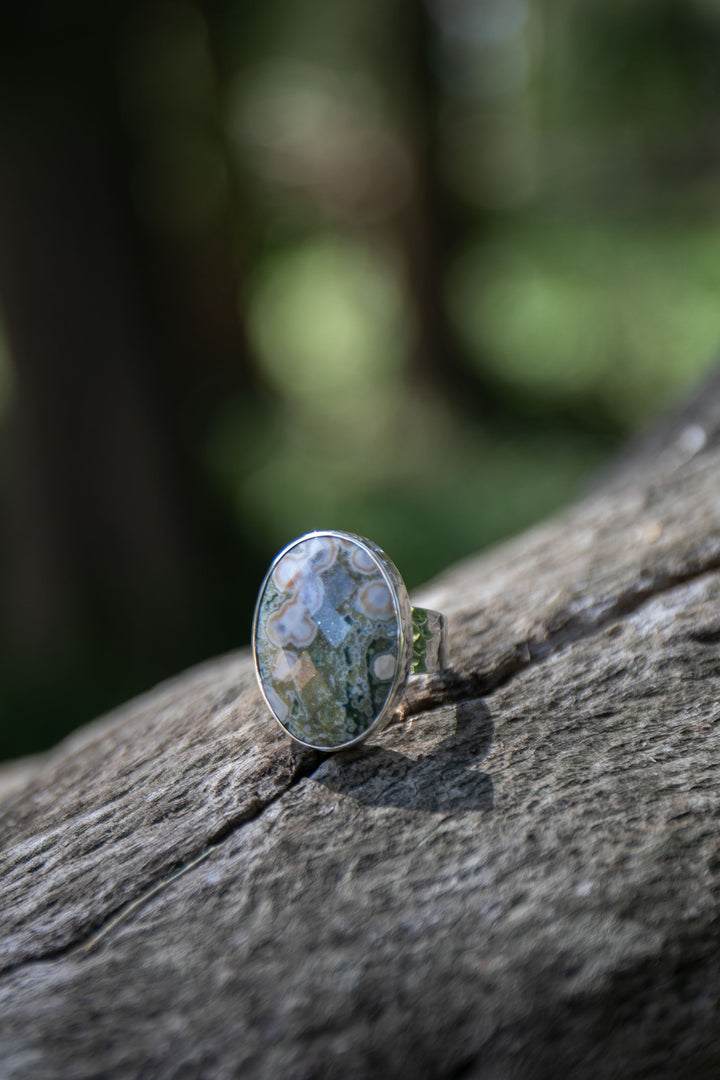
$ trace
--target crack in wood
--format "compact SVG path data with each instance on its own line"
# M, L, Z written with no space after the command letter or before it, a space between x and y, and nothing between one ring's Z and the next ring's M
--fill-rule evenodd
M327 755L305 750L297 751L293 745L291 749L293 768L287 786L278 791L266 802L256 804L251 812L246 812L228 821L178 866L158 879L146 885L138 896L126 902L112 912L88 933L79 935L54 949L48 949L36 955L0 969L0 980L28 966L61 958L77 951L87 955L98 947L115 929L134 915L163 890L203 862L231 835L245 825L258 819L274 803L305 778L311 775Z
M633 614L657 598L720 570L720 553L684 573L659 575L653 582L622 593L614 599L599 602L581 612L571 613L554 629L547 629L542 636L536 635L515 643L514 653L502 662L485 671L467 672L459 676L449 671L428 677L423 689L423 695L406 706L398 720L402 721L447 704L455 704L490 695L505 687L516 677L537 664L545 661L580 640L589 639L615 623ZM720 639L720 630L712 629L697 639L707 643Z
M143 891L140 896L129 902L119 909L115 915L102 925L82 947L82 951L87 954L93 951L115 929L130 918L155 896L181 877L207 859L216 849L217 845L209 845L203 852L186 862L172 873L161 879Z

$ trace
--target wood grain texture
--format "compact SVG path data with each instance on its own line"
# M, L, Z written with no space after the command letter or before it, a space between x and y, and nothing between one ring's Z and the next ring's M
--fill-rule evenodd
M495 551L450 570L413 599L450 615L452 671L414 683L404 715L372 744L332 757L295 751L267 719L244 651L191 670L75 735L41 760L1 776L0 1074L3 1078L450 1077L717 1077L720 1065L720 381L716 377L689 407L632 447L600 487L573 509Z

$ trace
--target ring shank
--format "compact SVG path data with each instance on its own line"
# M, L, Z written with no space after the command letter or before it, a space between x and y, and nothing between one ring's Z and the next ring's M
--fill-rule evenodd
M411 674L427 674L439 672L446 667L446 649L447 621L445 616L433 610L412 607L413 648Z

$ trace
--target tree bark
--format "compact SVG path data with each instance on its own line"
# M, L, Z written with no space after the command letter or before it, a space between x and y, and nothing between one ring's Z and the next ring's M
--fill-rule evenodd
M720 807L717 794L720 745L720 377L715 377L690 406L635 445L582 503L518 539L450 570L414 599L449 614L451 670L413 683L403 715L373 744L334 756L295 751L269 719L256 686L246 650L185 673L71 737L49 755L1 775L0 1058L3 1078L355 1077L716 1077L720 1072Z

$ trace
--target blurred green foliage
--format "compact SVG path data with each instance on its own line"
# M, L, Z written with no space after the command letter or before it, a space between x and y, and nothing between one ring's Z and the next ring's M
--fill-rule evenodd
M536 221L527 219L484 244L464 252L451 269L448 302L455 323L467 344L468 352L520 391L529 390L547 403L560 398L579 405L591 398L603 415L621 431L648 421L686 382L698 379L720 341L720 227L716 222L633 221Z
M263 566L278 547L309 527L338 527L371 536L393 556L412 587L457 559L532 523L573 497L618 443L699 380L720 341L720 156L715 119L720 102L720 3L710 0L631 0L615 6L596 0L430 0L418 2L279 0L249 3L153 2L126 5L94 27L98 67L116 114L96 106L117 149L114 181L126 191L135 228L150 254L136 278L139 291L151 280L171 323L182 327L187 353L181 364L168 343L159 375L199 485L227 524L229 544L205 551L218 573L175 636L148 621L145 639L111 616L80 618L50 652L10 647L0 679L4 729L0 755L28 751L192 658L248 641L252 597ZM8 335L0 341L0 423L9 430L22 403L24 358L7 308ZM226 240L231 255L221 272L218 251ZM162 336L156 314L148 357Z

